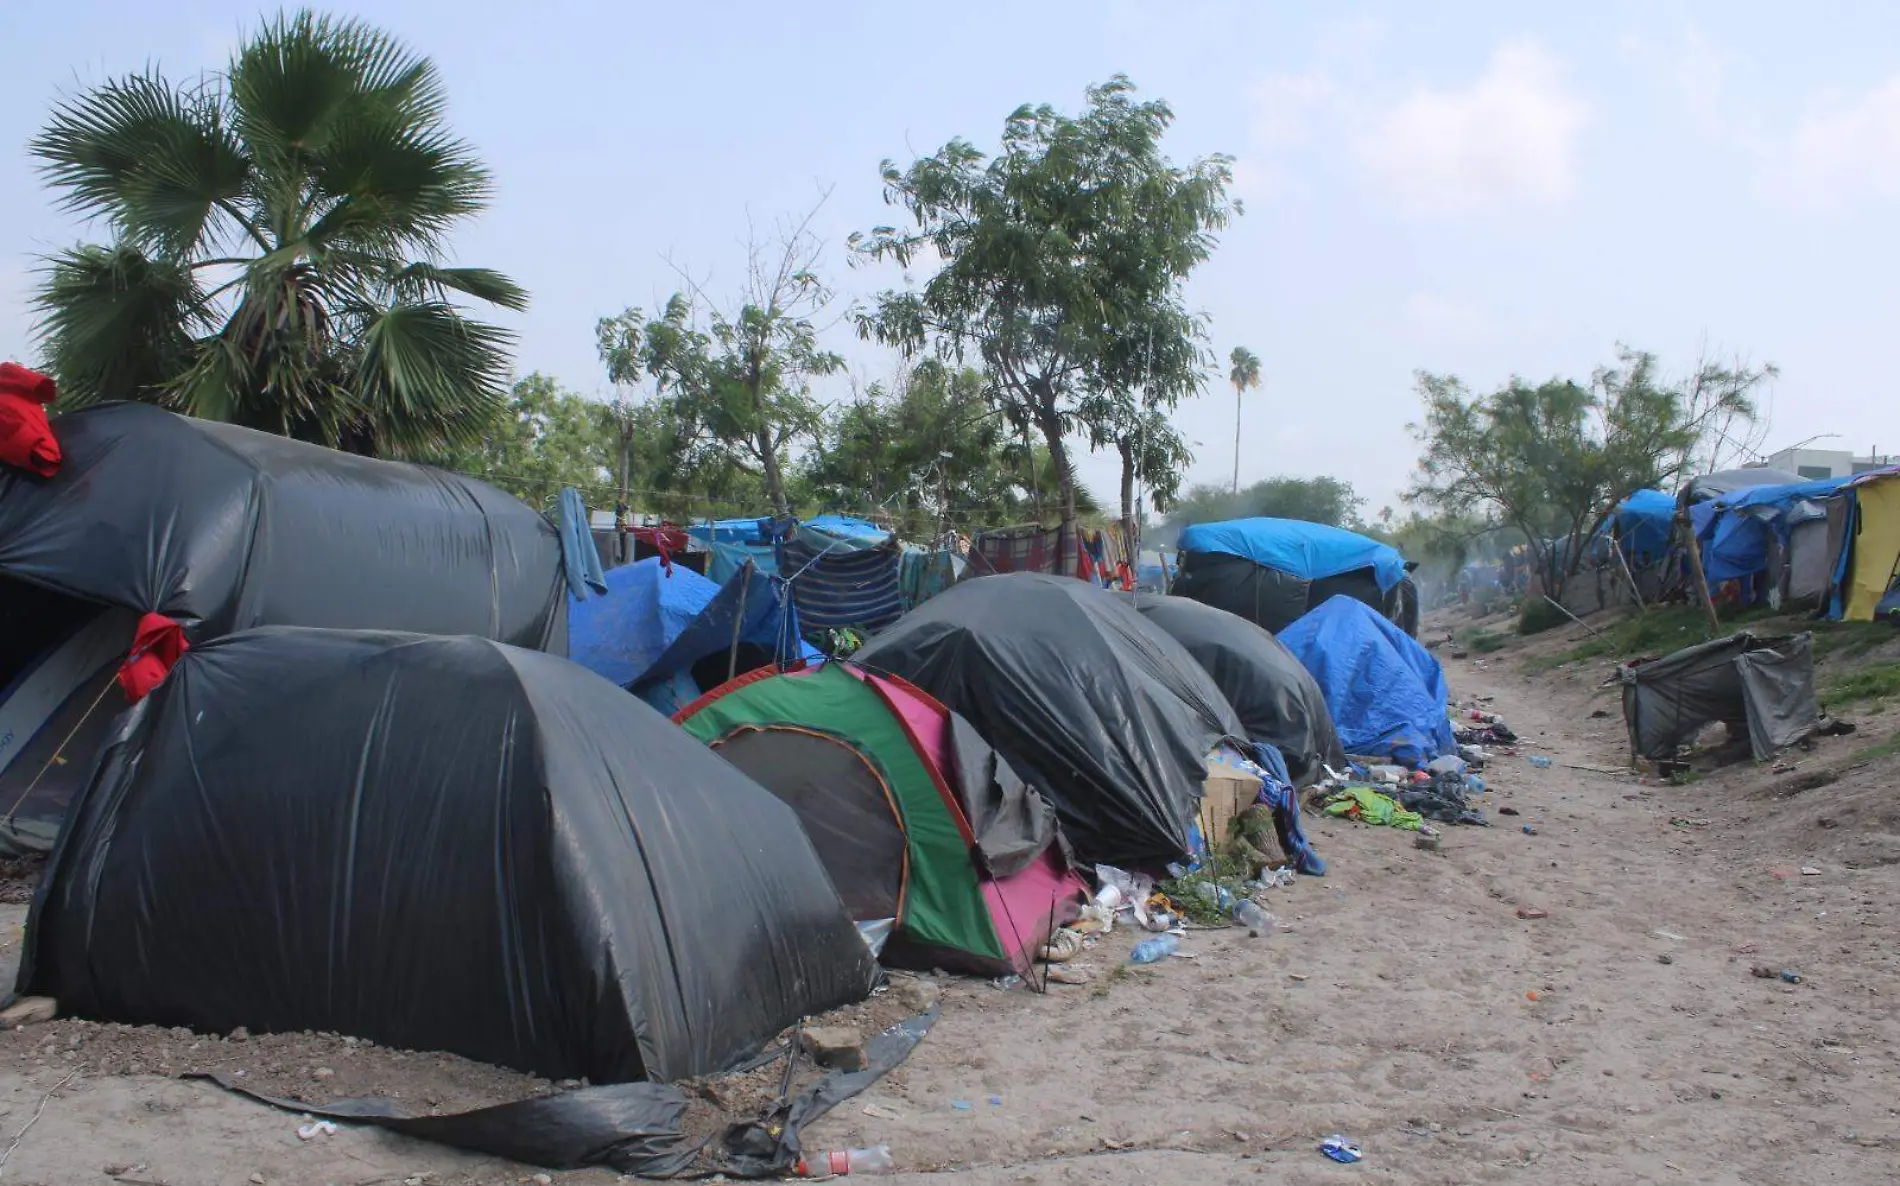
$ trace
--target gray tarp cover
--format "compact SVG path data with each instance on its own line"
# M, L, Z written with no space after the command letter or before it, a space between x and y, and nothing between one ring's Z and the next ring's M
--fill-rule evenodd
M192 648L156 693L131 711L72 812L32 909L18 984L21 994L53 996L74 1016L215 1031L336 1031L404 1049L442 1050L547 1076L607 1083L713 1073L752 1053L788 1023L867 996L876 969L791 809L637 699L566 660L485 640L267 627Z
M1764 760L1809 735L1818 721L1810 634L1764 639L1741 633L1691 647L1654 661L1621 668L1624 713L1634 754L1653 759L1670 758L1709 723L1722 722L1738 738L1746 729L1755 759Z
M1209 754L1222 740L1246 748L1246 730L1211 678L1182 646L1109 591L1078 579L1014 572L965 580L917 609L871 640L855 658L867 668L903 676L967 719L1025 780L1051 802L1075 851L1087 860L1131 867L1174 861L1187 855Z
M1298 658L1265 629L1240 616L1184 597L1131 594L1123 596L1150 622L1170 634L1209 673L1239 717L1252 739L1278 748L1296 786L1304 787L1325 778L1325 764L1344 769L1344 751L1321 689Z
M0 466L0 573L93 602L164 615L183 622L193 643L263 624L474 635L565 654L565 597L558 537L547 520L517 499L479 481L432 468L364 458L247 429L180 416L145 404L120 402L62 415L53 422L65 462L50 480Z

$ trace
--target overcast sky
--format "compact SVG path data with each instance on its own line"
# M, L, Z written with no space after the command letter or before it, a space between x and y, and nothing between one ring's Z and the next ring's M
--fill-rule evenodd
M1120 71L1175 108L1172 155L1235 154L1246 212L1190 287L1221 356L1240 343L1262 355L1265 390L1247 396L1242 481L1284 474L1346 477L1377 509L1403 489L1415 457L1413 371L1451 371L1484 388L1510 377L1584 376L1624 341L1685 369L1702 347L1779 363L1770 446L1836 433L1825 445L1900 452L1891 387L1900 364L1894 281L1900 264L1900 7L1889 0L1830 3L1367 4L1103 0L943 5L753 2L664 5L549 0L495 6L443 0L385 0L361 12L435 59L448 80L453 127L477 146L498 183L495 206L456 238L456 262L500 268L531 289L531 310L505 319L520 335L518 363L588 393L606 393L592 338L597 317L665 298L683 264L715 294L739 282L745 224L803 211L829 187L817 228L839 245L830 274L847 300L896 281L894 272L846 268L843 236L886 220L876 169L885 156L907 161L959 135L992 147L1006 114L1028 100L1076 110L1086 85ZM155 62L177 76L220 65L262 9L228 0L68 0L0 5L0 41L12 50L0 131L0 357L31 357L35 258L88 232L52 209L23 149L60 93ZM1193 479L1225 483L1232 468L1234 393L1220 380L1177 415L1198 456ZM895 362L836 331L861 379L887 377ZM1113 495L1115 465L1098 456L1082 472L1101 495Z

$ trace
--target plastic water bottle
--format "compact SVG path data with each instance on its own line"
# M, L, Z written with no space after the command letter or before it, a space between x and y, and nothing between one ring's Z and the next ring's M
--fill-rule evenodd
M1173 955L1178 950L1179 942L1177 935L1163 934L1151 939L1145 940L1134 948L1129 958L1131 963L1140 964L1154 963Z
M793 1169L797 1177L821 1177L854 1174L879 1175L895 1173L896 1166L888 1145L868 1148L854 1148L834 1151L809 1159L801 1159Z
M1474 793L1483 793L1487 791L1487 785L1481 776L1472 773L1465 780L1465 784L1468 790Z
M1242 899L1232 907L1231 917L1237 925L1247 928L1251 937L1257 938L1272 933L1276 925L1273 915L1249 899Z
M1549 756L1531 756L1529 760L1532 766L1539 769L1547 769L1551 767L1553 762Z

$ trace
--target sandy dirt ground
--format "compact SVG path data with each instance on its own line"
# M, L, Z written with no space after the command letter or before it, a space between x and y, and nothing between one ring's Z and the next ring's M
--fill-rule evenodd
M1232 931L1194 933L1180 958L1133 970L1122 964L1133 936L1117 932L1078 959L1095 982L1036 993L952 981L940 1023L907 1063L807 1133L807 1150L889 1143L904 1179L978 1183L1294 1182L1437 1183L1895 1183L1900 1173L1900 828L1895 759L1856 760L1891 722L1767 768L1745 763L1684 786L1648 785L1611 769L1625 760L1620 715L1596 668L1525 677L1518 654L1448 664L1456 694L1487 696L1525 739L1518 756L1494 762L1485 804L1498 827L1452 829L1437 854L1415 850L1411 834L1327 820L1308 822L1332 873L1272 892L1282 931L1259 941ZM434 1055L404 1055L320 1036L227 1039L61 1022L0 1036L0 1183L518 1183L540 1172L361 1129L299 1141L297 1118L171 1075L212 1065L244 1070L277 1088L307 1083L313 1099L379 1091L436 1112L560 1087ZM1333 1131L1360 1144L1364 1162L1335 1166L1315 1149ZM22 906L0 906L0 957L17 953ZM550 1174L559 1183L613 1182L610 1173Z

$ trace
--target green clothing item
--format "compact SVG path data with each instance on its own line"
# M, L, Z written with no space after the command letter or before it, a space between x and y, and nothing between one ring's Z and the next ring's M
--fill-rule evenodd
M1421 814L1403 808L1393 799L1366 786L1348 786L1332 793L1323 804L1322 810L1328 815L1356 819L1364 822L1415 831L1420 830L1424 822Z

